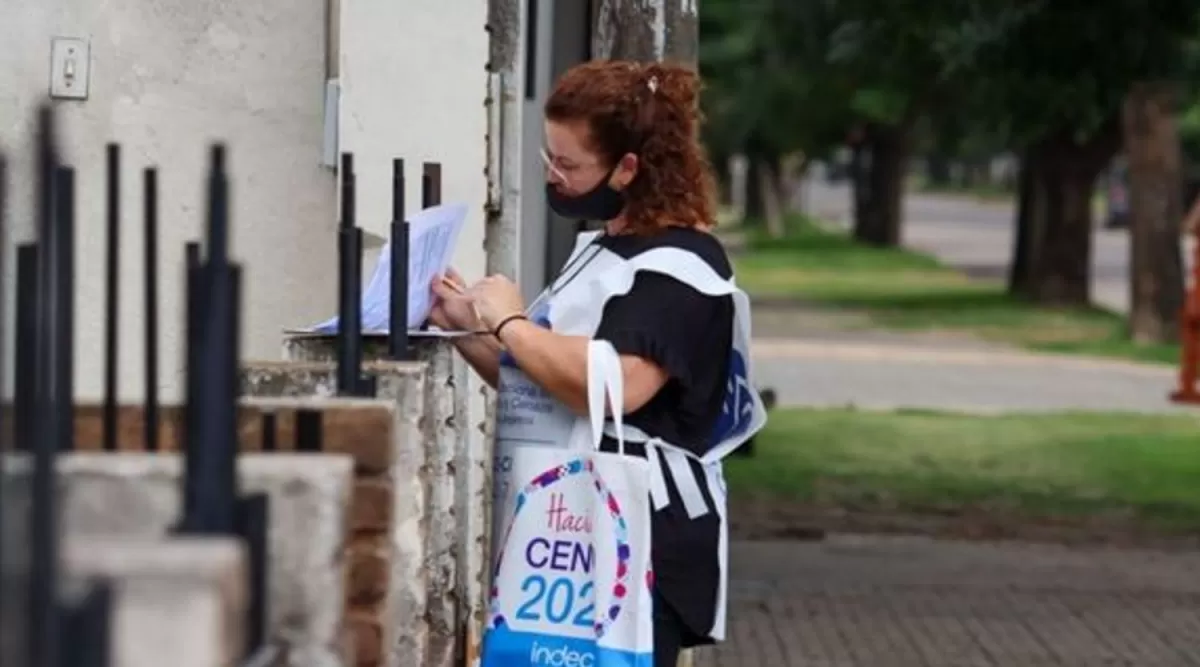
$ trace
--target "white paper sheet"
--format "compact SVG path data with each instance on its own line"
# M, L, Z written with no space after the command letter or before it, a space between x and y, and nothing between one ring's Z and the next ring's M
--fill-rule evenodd
M441 204L421 211L409 218L410 232L408 286L408 329L416 329L427 319L432 306L432 292L430 286L435 277L445 272L449 265L468 210L466 204ZM365 335L387 334L389 329L391 254L390 240L382 249L372 276L362 291L362 330ZM309 328L293 332L332 335L338 331L338 316Z

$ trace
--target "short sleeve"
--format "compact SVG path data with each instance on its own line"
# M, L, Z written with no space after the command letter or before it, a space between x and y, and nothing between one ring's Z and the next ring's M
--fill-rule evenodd
M699 363L705 363L705 356L715 340L722 338L718 329L731 327L732 310L728 298L705 295L686 284L662 273L645 271L639 273L632 288L627 294L610 299L606 304L595 338L610 341L620 354L638 356L654 362L666 371L669 376L686 384L691 384L693 368Z

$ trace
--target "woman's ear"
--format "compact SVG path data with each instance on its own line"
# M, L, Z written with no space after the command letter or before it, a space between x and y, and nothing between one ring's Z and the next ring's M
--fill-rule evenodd
M637 155L630 153L626 153L618 162L610 183L616 190L625 190L637 175L639 167L639 161Z

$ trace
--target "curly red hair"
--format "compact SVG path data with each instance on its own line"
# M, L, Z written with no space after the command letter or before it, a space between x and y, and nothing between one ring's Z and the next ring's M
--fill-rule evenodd
M711 168L699 139L700 112L699 107L700 80L694 70L675 64L609 60L594 60L573 67L559 78L544 107L545 119L556 123L584 122L589 131L586 144L611 166L627 153L637 154L639 167L636 176L625 190L626 202L624 216L630 232L647 235L668 226L709 227L715 222L715 186Z

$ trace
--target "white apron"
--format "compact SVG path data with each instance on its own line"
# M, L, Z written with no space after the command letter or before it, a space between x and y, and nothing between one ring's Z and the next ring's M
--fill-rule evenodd
M749 361L750 321L749 299L732 280L725 280L697 255L677 248L655 248L627 260L593 243L598 233L581 234L566 267L576 266L531 306L530 320L564 335L594 336L607 300L628 293L639 270L667 274L709 296L732 296L735 308L733 339L725 400L713 434L714 447L700 460L715 508L708 506L688 461L694 454L613 419L603 422L602 400L623 404L619 360L609 344L593 341L589 348L589 402L592 419L577 416L525 376L507 354L502 356L499 381L494 472L493 558L496 563L482 667L577 664L581 667L652 664L651 613L649 606L649 513L669 503L664 477L671 474L689 517L696 518L714 510L722 517L718 556L721 572L714 625L708 635L720 642L725 636L728 535L722 459L765 425L766 412L752 383ZM561 497L541 490L585 469L592 471L596 493L588 511L564 512ZM535 503L543 515L569 516L575 528L588 527L588 537L564 545L527 517ZM596 453L601 430L621 442L644 442L648 458ZM629 581L615 579L625 566L644 568L647 585L625 594ZM611 589L627 596L620 605L612 604ZM627 559L606 570L617 550ZM623 506L616 514L604 506L609 499ZM621 620L601 628L611 612ZM550 570L570 581L541 577ZM579 593L585 589L596 596L585 600ZM587 504L577 489L574 502Z

